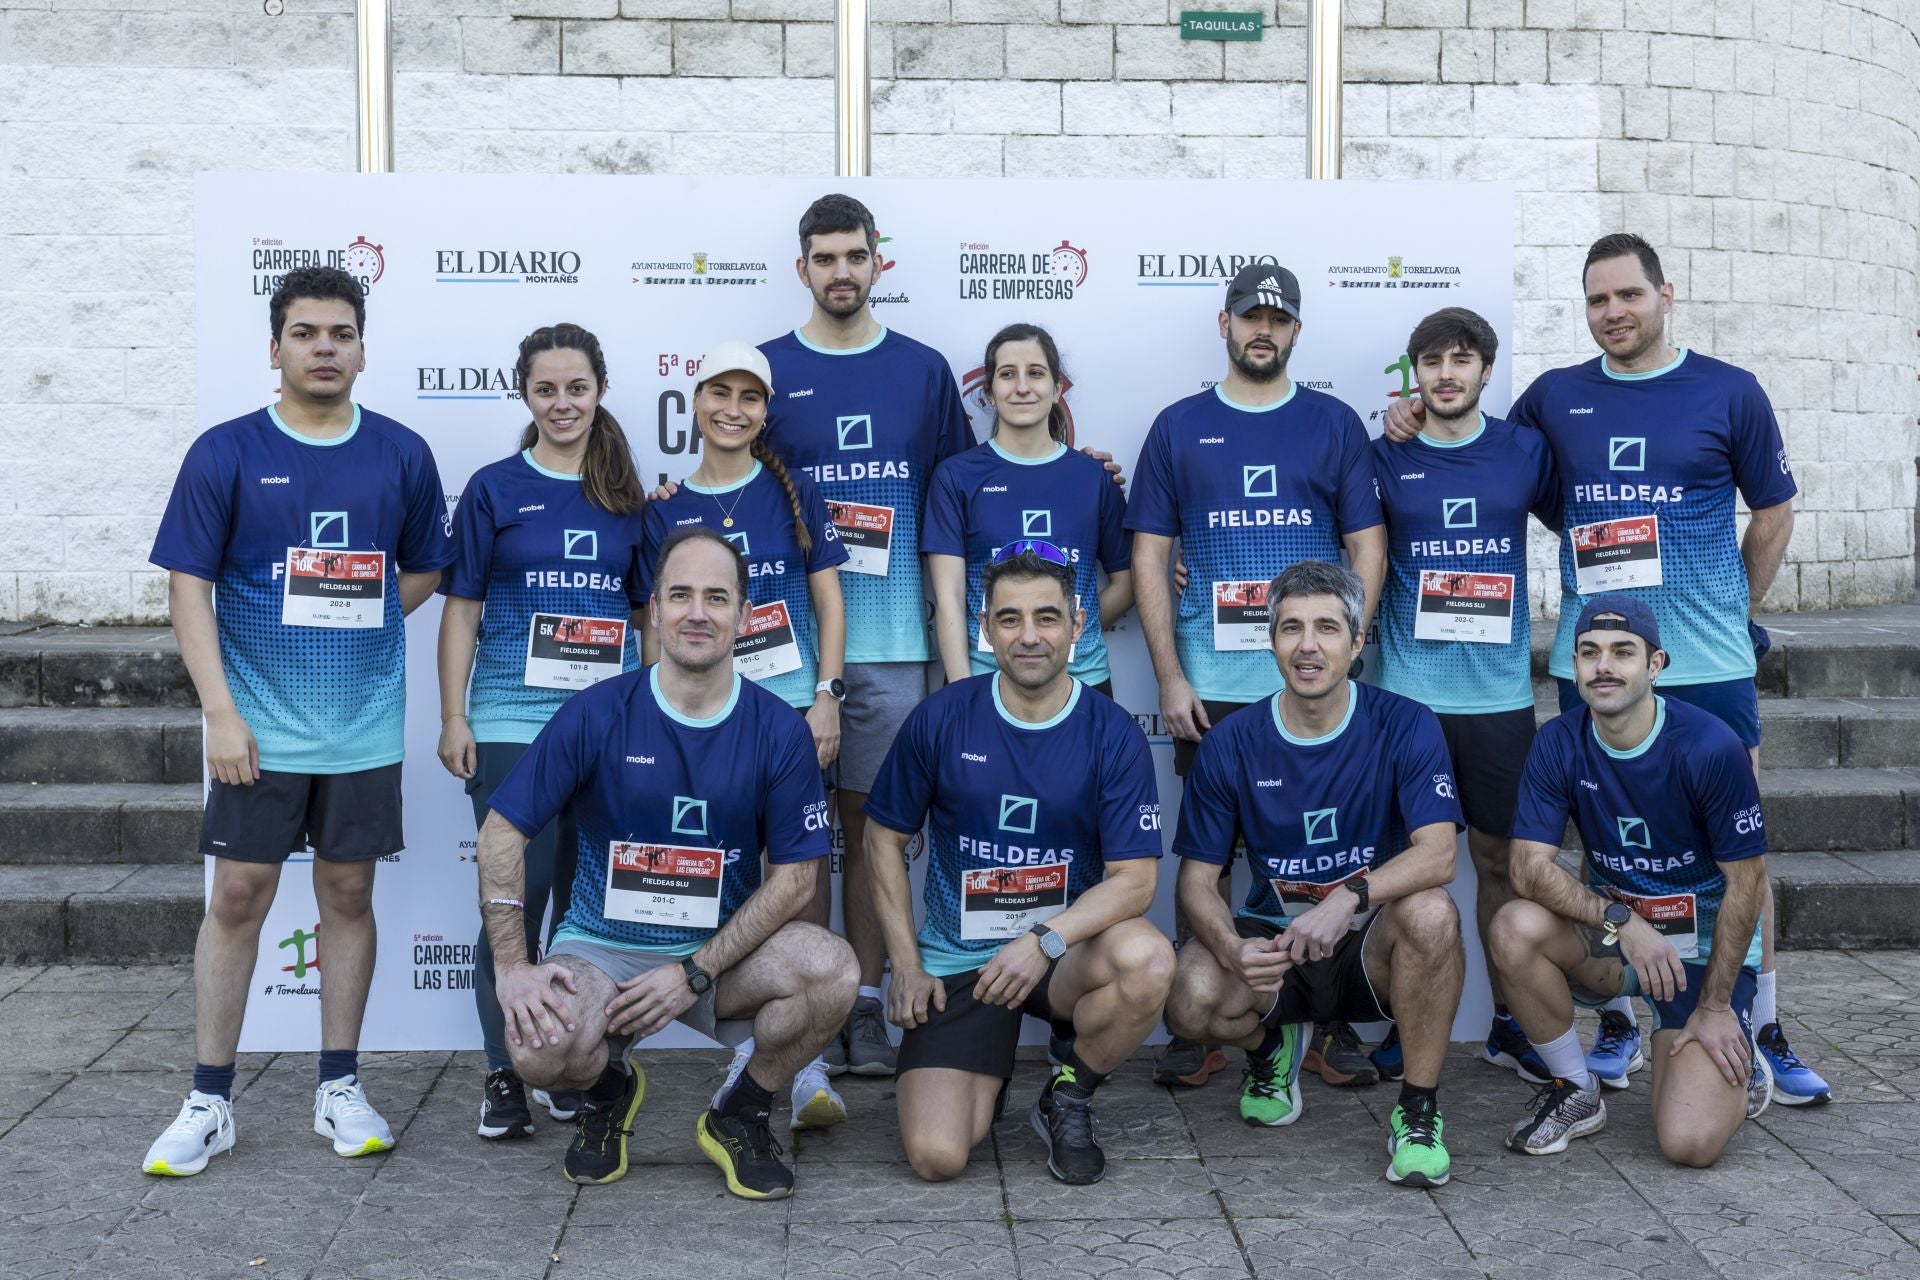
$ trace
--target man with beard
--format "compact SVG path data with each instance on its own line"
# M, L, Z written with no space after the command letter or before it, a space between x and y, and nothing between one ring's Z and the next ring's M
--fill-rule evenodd
M1300 386L1288 377L1288 361L1301 332L1299 284L1292 272L1273 263L1246 266L1230 283L1217 321L1230 358L1224 382L1166 407L1152 424L1140 454L1125 525L1132 532L1137 607L1158 681L1162 716L1175 742L1175 771L1185 777L1203 734L1227 716L1279 690L1282 676L1271 659L1265 592L1272 576L1301 560L1339 561L1343 550L1366 588L1361 633L1370 625L1385 571L1386 543L1367 432L1354 410L1330 395ZM1161 1060L1156 1081L1200 1085L1226 1062L1218 1049L1175 1040ZM1340 1075L1348 1082L1376 1078L1363 1055L1343 1037ZM1176 604L1167 575L1176 536L1190 577Z

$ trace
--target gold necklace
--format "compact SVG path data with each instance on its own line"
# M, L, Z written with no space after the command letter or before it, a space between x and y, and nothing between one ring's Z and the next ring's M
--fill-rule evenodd
M743 499L752 477L740 483L738 493L731 508L721 503L718 493L709 492L709 496L721 510L723 515L723 527L732 528L735 522L732 517L733 512Z

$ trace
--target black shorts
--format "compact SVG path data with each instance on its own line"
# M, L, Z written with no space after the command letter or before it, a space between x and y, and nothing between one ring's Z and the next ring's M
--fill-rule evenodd
M256 863L279 863L311 846L317 858L338 862L367 861L403 849L401 763L344 774L281 773L264 770L250 787L211 781L200 836L200 854Z
M1287 973L1271 1007L1261 1020L1265 1026L1331 1021L1366 1022L1392 1020L1387 1000L1375 991L1364 969L1364 942L1381 917L1378 911L1362 928L1351 930L1336 946L1332 956L1292 967ZM1239 937L1271 939L1283 930L1258 918L1236 917L1235 924Z
M1200 744L1175 737L1174 742L1174 767L1176 776L1186 777ZM1254 703L1222 702L1203 700L1202 704L1210 726L1217 726L1227 717Z
M905 1031L898 1050L896 1075L918 1068L948 1068L1006 1079L1012 1077L1023 1015L1048 1020L1056 1037L1069 1038L1073 1035L1071 1020L1055 1018L1047 1000L1058 962L1054 960L1020 1006L1002 1006L979 1003L972 993L981 972L977 969L942 977L946 992L946 1010L931 1014L926 1024Z
M1486 714L1442 714L1437 716L1451 761L1464 817L1471 828L1499 838L1510 838L1523 769L1537 731L1535 709L1531 707Z

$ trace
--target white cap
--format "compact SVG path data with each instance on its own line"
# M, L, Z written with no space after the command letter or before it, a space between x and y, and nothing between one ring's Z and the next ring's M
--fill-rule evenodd
M701 362L696 386L712 378L728 372L740 371L749 373L761 381L769 397L774 393L770 365L766 357L757 347L743 341L729 340L717 344L708 350Z

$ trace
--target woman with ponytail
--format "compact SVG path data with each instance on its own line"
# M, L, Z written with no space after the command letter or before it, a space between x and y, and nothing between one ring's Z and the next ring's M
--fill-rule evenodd
M638 667L638 632L650 588L642 544L643 493L623 430L603 402L607 386L606 361L596 336L579 326L564 323L537 329L520 343L516 380L531 416L515 453L474 473L452 517L457 559L447 575L438 654L442 726L437 754L447 769L465 783L477 824L484 820L494 791L561 704L577 690ZM483 1139L519 1138L534 1132L524 1085L510 1068L489 940L483 924L474 955L475 996L488 1065L478 1129ZM565 914L577 851L573 824L564 814L526 845L523 916L529 947L534 947L551 896L555 928ZM573 1119L577 1100L535 1092L557 1122Z
M983 367L995 421L989 441L941 462L931 479L921 537L934 589L936 641L949 683L996 668L992 650L980 640L981 581L984 568L997 549L1023 538L1048 543L1062 551L1074 574L1077 605L1086 613L1085 628L1069 663L1070 675L1110 695L1110 673L1103 629L1132 606L1130 542L1122 527L1126 502L1101 460L1070 448L1067 412L1061 398L1067 384L1055 342L1045 328L1015 323L998 331L987 344ZM1108 580L1101 587L1096 563Z

